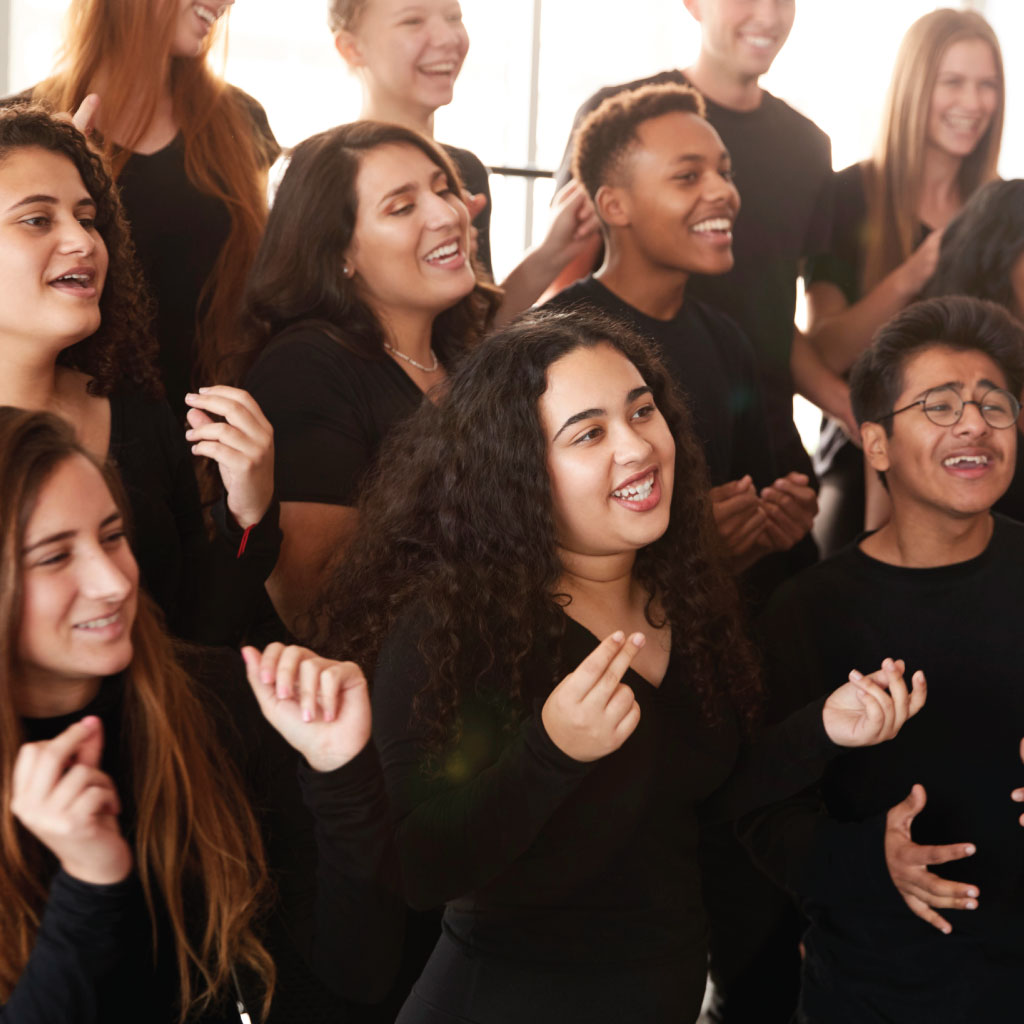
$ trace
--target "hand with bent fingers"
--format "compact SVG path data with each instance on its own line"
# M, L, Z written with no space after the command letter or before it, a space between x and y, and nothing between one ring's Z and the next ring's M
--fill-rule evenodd
M470 237L470 255L473 260L477 257L479 242L479 230L473 223L478 214L486 207L488 201L486 195L482 193L474 194L464 190L462 194L462 199L468 210L470 225L469 231Z
M264 716L294 749L303 755L313 769L323 772L332 771L348 763L367 746L371 731L371 705L365 677L357 664L326 659L303 647L272 643L262 653L254 647L241 648L248 678Z
M599 223L595 208L584 186L576 180L571 180L558 191L552 201L552 216L544 239L540 247L550 254L552 266L560 269L572 261L591 243L591 239L599 232Z
M823 723L830 739L839 746L858 747L874 745L894 738L908 719L917 714L925 704L927 691L924 673L917 670L912 679L912 690L908 693L904 680L905 664L900 660L885 659L880 670L867 676L852 670L848 682L831 693L823 707Z
M773 551L787 551L809 533L818 511L817 493L810 485L809 479L805 474L791 472L761 490L761 506L767 517L765 536Z
M640 711L631 688L621 680L634 656L645 644L643 633L634 633L627 639L620 630L608 637L571 673L554 688L543 705L541 718L548 737L568 756L579 762L595 761L618 749L634 731L640 719Z
M930 865L947 863L973 855L976 851L972 844L918 845L911 838L912 822L926 804L926 793L923 786L915 784L907 798L888 810L884 840L886 864L893 882L911 911L917 916L946 934L953 930L948 922L931 908L971 910L977 908L979 893L977 886L942 878L928 870Z
M186 394L188 429L185 436L191 444L193 454L210 458L216 462L226 493L227 506L240 528L245 529L261 521L272 500L274 488L274 460L273 429L254 398L246 390L225 386L199 388L199 394Z
M1016 802L1024 802L1024 787L1012 790L1011 799ZM1021 739L1019 751L1022 762L1024 762L1024 739ZM1019 823L1024 827L1024 814L1021 814L1019 818Z
M711 488L712 511L718 533L734 569L740 572L753 564L766 552L762 544L768 520L750 475L739 479Z
M94 716L89 716L74 724L52 740L22 745L16 757L12 775L11 811L21 824L54 854L67 874L81 881L93 884L112 884L125 880L133 867L133 854L117 823L121 806L114 782L99 767L103 744L102 721Z

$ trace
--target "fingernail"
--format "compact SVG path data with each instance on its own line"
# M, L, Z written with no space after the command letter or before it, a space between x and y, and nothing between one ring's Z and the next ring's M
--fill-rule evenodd
M631 641L637 648L641 648L646 643L646 638L643 633L637 632L630 637Z
M1011 793L1011 799L1017 802L1021 802L1024 801L1024 791L1018 790Z
M198 397L195 393L187 393L185 396L185 400L186 402L194 400Z
M975 899L980 895L976 889L968 889L967 892L967 896L972 899Z
M858 681L863 679L863 675L859 671L855 670L851 670L849 675L850 680L854 681Z
M206 387L202 387L198 389L199 394L204 394L209 392L210 388Z
M973 900L968 900L965 905L965 909L972 910L977 908L977 903Z
M971 856L976 852L976 848L972 845L966 845L964 848L965 855Z
M307 709L303 709L302 716L304 722L311 722L312 718L311 712Z
M946 924L941 930L943 934L948 935L950 934L952 930L950 926Z
M192 440L195 436L195 432L192 428L186 429L185 436L186 440Z
M614 642L619 643L623 642L624 637L624 633L618 630L613 633L611 638Z

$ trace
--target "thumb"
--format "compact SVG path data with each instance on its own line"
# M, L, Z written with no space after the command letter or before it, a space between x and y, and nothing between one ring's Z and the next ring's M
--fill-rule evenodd
M924 786L920 784L914 784L909 795L897 806L901 812L901 826L906 828L908 833L914 818L925 808L927 798Z

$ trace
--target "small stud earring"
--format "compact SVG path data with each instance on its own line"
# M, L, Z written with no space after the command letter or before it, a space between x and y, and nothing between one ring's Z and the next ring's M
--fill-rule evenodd
M351 278L353 274L353 270L351 266L346 263L343 266L342 270L343 276L347 278Z

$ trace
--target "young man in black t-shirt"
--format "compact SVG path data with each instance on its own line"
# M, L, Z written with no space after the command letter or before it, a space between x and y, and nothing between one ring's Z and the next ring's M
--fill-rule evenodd
M846 388L839 377L827 370L794 325L796 286L803 259L827 249L831 223L831 155L829 139L814 123L759 86L759 77L766 73L787 39L795 14L795 0L751 4L746 0L684 0L688 10L701 24L701 49L691 67L599 90L579 108L573 130L608 96L647 84L692 84L707 100L707 116L731 154L744 209L736 228L734 269L724 276L694 276L688 292L732 316L752 342L761 380L771 442L779 469L812 472L792 419L793 386L817 405L852 425ZM595 238L594 248L558 278L563 287L595 267L599 247ZM571 137L556 179L559 185L571 176L572 141Z
M928 707L893 743L832 762L818 791L758 813L743 825L748 843L766 869L801 897L809 918L799 1020L808 1024L925 1024L1019 1020L1024 960L1024 832L1011 799L1024 799L1019 755L1024 724L1024 526L990 512L1013 478L1024 367L1024 330L998 307L963 297L918 303L891 320L851 373L851 393L867 460L889 488L893 513L885 526L785 584L761 620L769 682L780 714L814 696L835 665L872 664L877 652L898 648L908 668L926 672Z

